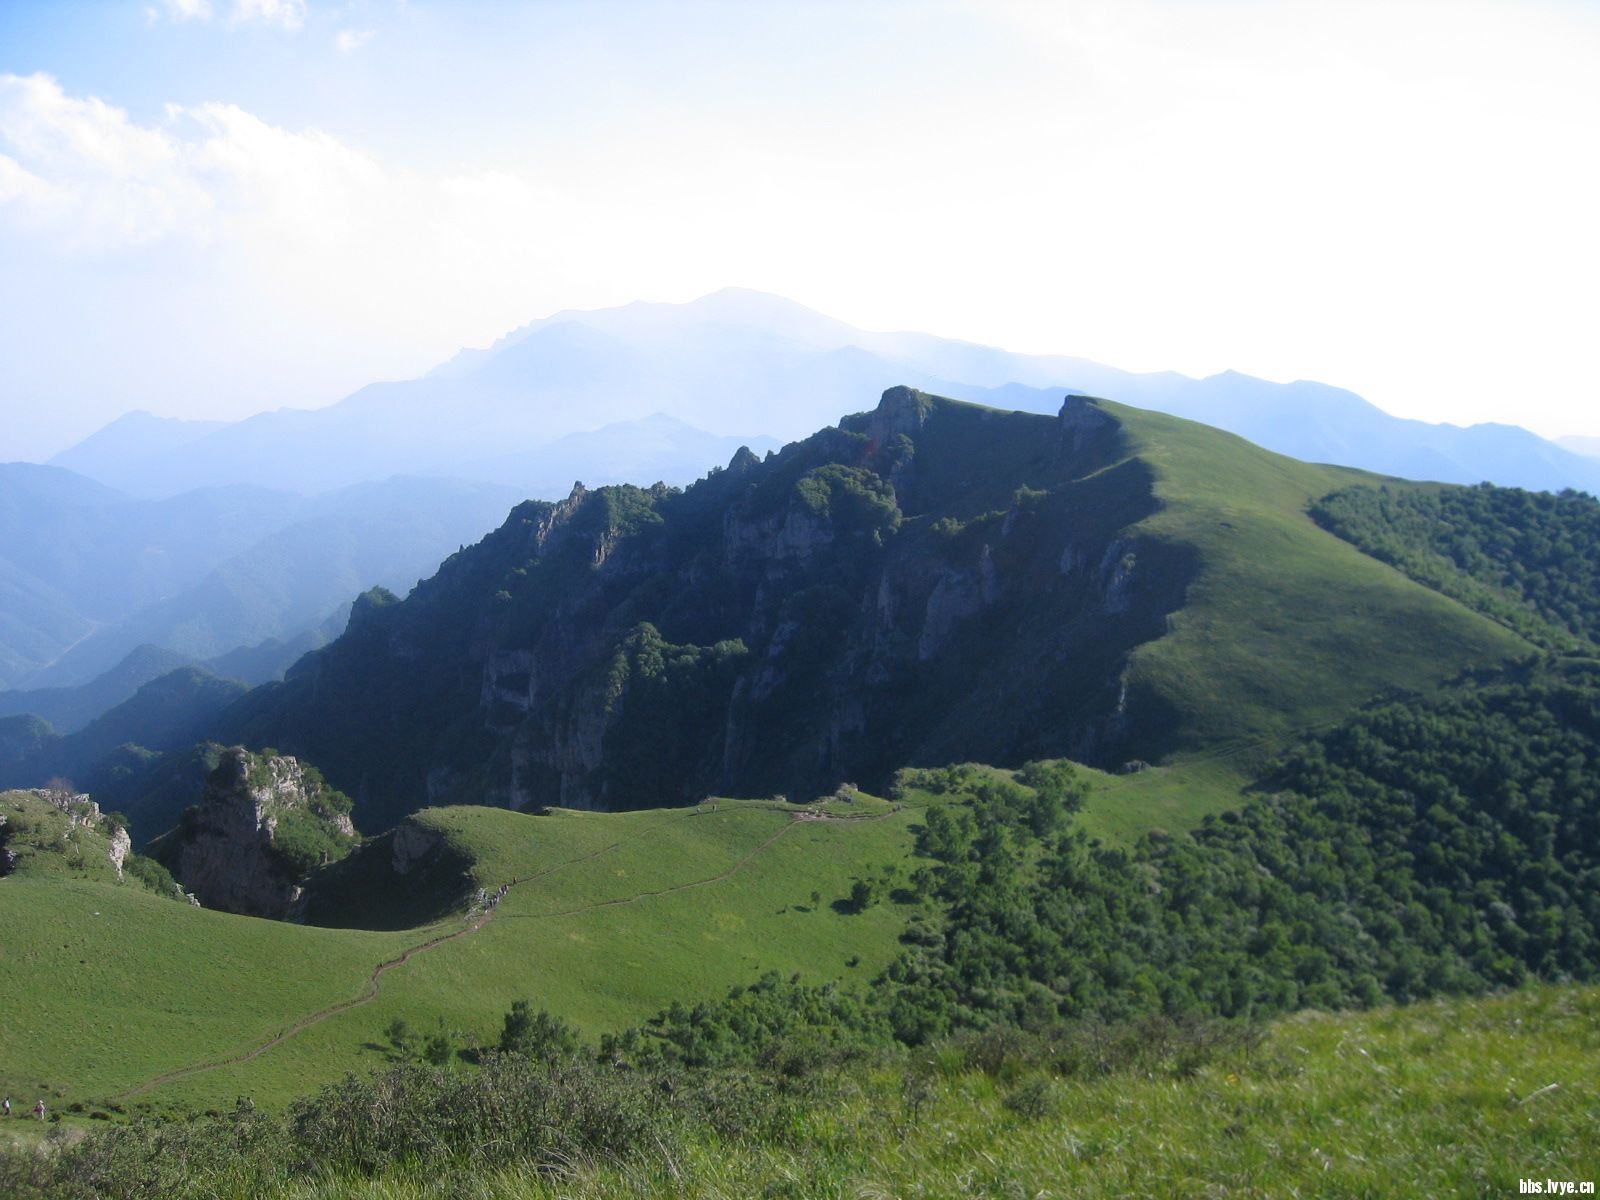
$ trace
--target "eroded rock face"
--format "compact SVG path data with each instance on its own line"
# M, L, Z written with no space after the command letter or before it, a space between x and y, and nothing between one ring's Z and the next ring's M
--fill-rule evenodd
M110 840L109 856L119 879L123 878L123 865L132 848L131 836L126 829L120 827L113 829Z
M304 864L279 843L279 825L287 821L321 830L332 843L328 858L350 849L358 837L348 815L327 802L332 793L293 757L256 755L238 746L225 751L219 764L206 783L199 805L187 812L170 845L161 847L160 854L184 889L206 907L246 915L298 922L305 918Z
M391 865L395 874L405 876L432 857L442 847L444 839L437 831L426 828L412 821L404 821L394 831L391 850Z
M892 387L872 412L857 414L763 461L744 451L692 490L575 487L565 502L520 505L501 528L445 564L436 577L295 669L270 737L301 747L360 798L365 821L392 825L423 804L478 803L612 809L688 802L709 793L814 796L847 778L876 784L905 762L1014 761L1067 754L1117 764L1136 750L1143 697L1130 694L1123 667L1132 648L1163 633L1197 567L1186 551L1130 532L1159 506L1149 466L1127 454L1120 422L1100 401L1069 396L1058 417L999 412Z

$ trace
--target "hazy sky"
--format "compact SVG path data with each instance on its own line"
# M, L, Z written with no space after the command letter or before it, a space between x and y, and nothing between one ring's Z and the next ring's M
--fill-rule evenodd
M1355 389L1390 411L1431 420L1519 422L1547 435L1600 432L1593 348L1600 343L1600 3L1359 3L953 2L507 3L281 0L0 1L0 459L47 456L125 410L232 418L270 407L323 405L373 379L406 377L553 309L693 297L731 284L777 292L869 329L918 329L1026 350L1080 355L1122 367L1317 379Z

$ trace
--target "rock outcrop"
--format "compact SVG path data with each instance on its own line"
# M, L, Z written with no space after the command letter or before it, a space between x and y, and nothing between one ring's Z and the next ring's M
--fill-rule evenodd
M57 789L29 789L27 793L49 803L66 817L69 829L84 829L97 832L108 832L109 840L107 855L115 870L117 879L123 879L123 864L132 847L130 833L124 828L117 824L106 830L104 817L97 803L86 793L73 793Z
M127 829L117 826L112 830L108 855L115 869L119 880L123 878L123 865L132 848L131 837Z
M414 821L404 821L393 832L391 842L391 868L397 876L406 876L438 855L444 844L444 838L438 831L423 826Z
M318 773L293 757L253 754L241 747L231 747L207 781L199 804L186 812L178 828L152 845L153 854L167 865L184 890L206 907L241 914L296 922L304 920L306 880L311 871L346 855L359 839L348 813L350 800L327 786Z
M123 880L123 865L133 846L128 830L105 815L89 795L64 788L11 789L3 794L22 820L15 823L0 811L0 877L10 873L17 865L21 852L63 854L81 868L86 868L90 858L104 858L114 871L116 880ZM9 845L18 823L22 824L22 849Z
M1128 740L1140 696L1127 694L1122 670L1133 647L1163 633L1197 567L1185 548L1144 538L1132 530L1159 507L1149 466L1127 454L1121 423L1099 401L1070 396L1057 418L993 410L892 387L877 406L762 460L745 452L689 490L575 486L564 502L521 504L501 528L448 560L402 602L369 611L339 642L300 661L280 690L251 711L252 733L306 753L354 793L365 823L391 825L422 805L466 802L610 809L684 803L709 793L818 795L847 779L881 785L899 765L1075 755L1114 766L1144 748Z

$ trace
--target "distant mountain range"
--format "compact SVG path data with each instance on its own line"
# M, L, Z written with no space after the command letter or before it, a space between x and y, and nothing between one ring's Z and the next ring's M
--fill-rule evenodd
M1530 644L1492 620L1413 582L1316 525L1308 511L1317 499L1376 477L1293 461L1194 422L1077 396L1054 416L1004 412L895 387L869 412L851 415L765 460L746 453L690 489L576 488L563 501L520 504L498 530L450 559L400 603L381 595L357 601L344 635L229 707L206 735L213 742L274 746L312 761L356 801L359 825L386 827L422 805L457 802L609 809L672 805L710 795L816 797L845 780L880 789L901 763L1019 762L1063 755L1108 768L1211 748L1280 745L1386 687L1412 687L1528 652Z
M20 463L0 465L0 685L18 689L74 689L109 671L112 675L84 694L40 696L41 707L76 724L153 677L151 663L178 665L211 660L218 671L252 681L281 672L286 654L313 648L337 631L353 596L377 583L406 590L445 556L499 521L522 492L491 483L405 478L358 485L312 497L242 485L196 489L162 500L139 500L62 468ZM152 648L128 670L125 659L141 646ZM0 703L0 711L35 711L17 709L15 695ZM337 627L315 633L331 617Z
M1196 380L1172 372L1135 374L1070 357L1025 355L921 333L869 333L779 297L730 288L684 305L636 303L598 311L567 311L532 322L484 349L464 350L419 380L372 384L327 409L270 411L233 424L128 413L46 464L0 464L0 690L0 712L41 714L65 730L79 728L167 668L192 665L251 683L277 677L293 659L339 632L353 596L377 584L405 592L455 548L476 541L523 498L563 498L575 482L686 485L747 446L760 457L834 419L896 384L1011 410L1055 414L1066 392L1093 394L1197 420L1302 460L1347 464L1404 477L1600 492L1600 439L1571 438L1558 445L1511 425L1438 426L1390 416L1351 392L1313 382L1279 384L1230 372Z
M274 637L203 660L150 644L139 644L118 663L86 682L77 685L0 690L0 718L24 714L42 718L60 735L77 732L105 712L130 699L146 684L176 670L199 668L214 676L252 686L277 679L303 655L332 641L345 629L351 604L340 604L323 622L286 638Z
M420 379L372 384L326 409L270 411L233 424L164 421L141 413L124 417L52 461L135 494L154 498L197 487L245 484L310 493L403 473L447 476L506 484L541 499L565 495L572 481L686 484L745 440L757 451L803 436L891 386L904 385L1009 409L1054 413L1067 391L1091 394L1199 420L1291 456L1421 479L1600 491L1600 461L1510 425L1435 425L1390 416L1352 392L1313 382L1279 384L1230 372L1196 380L1171 372L1136 374L1071 357L1025 355L926 334L866 332L776 296L729 288L684 305L639 303L597 311L566 311L532 322L484 349L466 350Z

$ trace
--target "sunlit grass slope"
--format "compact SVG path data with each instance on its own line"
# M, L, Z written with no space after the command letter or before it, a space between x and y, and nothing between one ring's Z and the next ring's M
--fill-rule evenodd
M272 1035L296 1016L359 994L374 964L392 955L417 935L308 929L203 910L131 887L49 876L0 879L0 1087L14 1088L14 1098L46 1090L54 1100L103 1097L137 1085L158 1073L202 1058L232 1054Z
M647 1150L625 1163L576 1163L554 1173L517 1170L440 1179L399 1176L375 1181L341 1178L280 1193L296 1200L347 1196L365 1200L413 1200L444 1195L503 1200L677 1197L692 1200L779 1196L802 1200L1064 1197L1355 1197L1516 1195L1521 1178L1600 1182L1600 1095L1591 1066L1600 1056L1600 989L1548 987L1496 997L1336 1015L1309 1012L1278 1021L1261 1044L1208 1064L1192 1075L1119 1073L1057 1080L1003 1059L992 1073L966 1067L959 1052L944 1052L928 1063L858 1076L839 1100L812 1109L786 1143L700 1140L670 1158ZM907 1082L908 1072L931 1078L929 1087Z
M483 887L514 886L480 930L437 945L382 974L376 999L319 1019L255 1058L192 1073L123 1101L224 1105L245 1094L265 1103L283 1102L345 1072L387 1065L387 1026L398 1018L424 1034L439 1027L492 1040L511 1001L527 998L591 1035L637 1022L672 1002L709 998L772 970L816 980L874 975L893 957L910 910L886 900L856 915L835 907L858 877L890 885L909 858L914 811L867 798L835 807L866 819L802 820L791 806L725 800L692 809L606 814L559 811L545 818L477 807L430 810L419 819L447 833ZM103 1102L175 1070L239 1058L288 1027L366 993L374 967L413 946L467 927L461 912L423 929L380 933L292 926L214 913L104 884L0 880L0 926L7 930L6 954L0 958L0 1080L25 1096L45 1082L58 1102Z
M65 809L31 791L0 791L0 851L5 852L7 872L16 877L81 879L140 888L138 880L124 880L112 859L112 822L104 817L93 819L98 806L62 797Z
M1167 633L1133 653L1129 685L1150 695L1171 716L1167 731L1152 740L1156 750L1228 760L1244 774L1301 733L1335 721L1384 688L1428 689L1468 667L1492 665L1533 651L1532 645L1494 622L1420 585L1319 528L1306 512L1313 502L1334 490L1377 478L1351 469L1301 463L1199 423L1107 402L1098 403L1124 424L1128 451L1151 467L1162 508L1135 526L1134 533L1185 544L1198 552L1201 567Z
M1125 774L1108 773L1081 766L1076 768L1091 786L1083 809L1074 820L1090 835L1111 844L1129 845L1154 828L1175 834L1195 828L1207 814L1238 807L1242 800L1240 773L1229 761L1195 759L1176 766L1156 766Z

